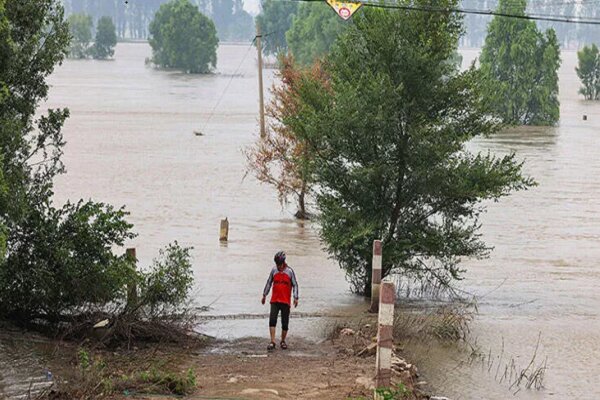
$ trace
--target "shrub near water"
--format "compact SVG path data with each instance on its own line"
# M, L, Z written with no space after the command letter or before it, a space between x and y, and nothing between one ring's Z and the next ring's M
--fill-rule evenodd
M69 109L48 110L45 114L36 112L49 93L46 78L68 53L73 25L65 21L63 8L58 0L0 1L0 155L0 314L0 318L66 332L72 335L86 334L98 320L106 318L110 320L106 338L147 339L186 337L184 330L190 326L191 317L185 303L192 280L189 250L173 244L163 251L151 269L146 272L137 269L135 264L113 251L135 236L124 209L93 201L76 201L57 208L53 203L53 178L66 171L61 159L65 143L61 129L69 114ZM140 287L140 295L137 301L128 303L127 287ZM85 45L76 51L84 52Z

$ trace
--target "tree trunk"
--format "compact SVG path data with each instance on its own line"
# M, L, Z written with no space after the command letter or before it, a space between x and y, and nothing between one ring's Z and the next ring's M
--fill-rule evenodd
M309 215L306 211L305 199L306 193L306 182L303 182L303 183L300 194L298 196L298 210L294 216L298 219L306 220L310 219Z

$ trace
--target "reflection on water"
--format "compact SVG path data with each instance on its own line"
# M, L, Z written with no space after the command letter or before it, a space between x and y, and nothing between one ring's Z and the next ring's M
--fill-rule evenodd
M64 160L68 171L56 184L56 202L83 197L126 205L139 236L126 246L136 246L142 265L148 265L160 247L175 239L193 248L197 303L211 306L210 315L246 314L261 315L267 311L259 302L275 251L285 249L300 282L300 310L310 316L363 302L350 294L342 272L322 251L314 226L293 220L294 209L281 209L272 190L246 175L242 149L255 140L257 130L257 88L254 53L241 63L248 50L246 46L220 46L218 72L208 76L194 76L150 69L143 64L151 49L146 44L118 44L115 62L68 61L51 76L52 87L48 107L69 106L72 115L64 130L67 143ZM529 360L541 331L540 357L549 357L544 392L522 390L513 397L521 399L591 399L600 395L596 377L600 372L600 292L600 269L596 266L600 257L600 191L599 172L600 104L582 101L577 94L578 80L574 72L576 53L565 51L560 73L561 125L555 128L517 128L469 144L470 149L505 154L515 151L539 186L491 204L482 219L484 239L496 247L489 260L469 260L464 290L482 295L473 332L482 350L498 354L503 341L506 355ZM507 399L514 395L478 365L465 365L466 352L427 344L426 350L407 347L436 391L454 399ZM215 318L202 325L207 333L224 337L265 336L266 321L259 319L228 320ZM292 319L291 335L316 338L323 333L318 317ZM226 216L230 222L230 243L221 246L218 239L219 221ZM211 111L231 79L231 85L212 117ZM465 65L477 55L473 50L464 53ZM265 88L273 82L272 72L267 71ZM205 136L194 136L195 130L202 130Z
M23 335L23 332L16 330L2 327L0 331L0 398L27 399L48 387L52 384L52 376L44 366L44 359L48 351L43 348L48 346L44 341L39 341L31 335Z

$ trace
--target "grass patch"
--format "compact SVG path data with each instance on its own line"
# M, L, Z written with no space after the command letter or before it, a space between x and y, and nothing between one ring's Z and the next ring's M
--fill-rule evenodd
M186 395L191 394L197 389L196 372L191 368L186 368L186 363L191 349L165 345L159 347L130 351L113 352L107 351L96 351L81 347L75 351L71 363L71 368L57 375L54 385L36 398L57 400L62 399L84 400L93 399L109 399L119 395L145 394L166 395Z
M470 331L469 326L477 312L477 307L475 303L453 302L454 303L442 305L427 312L421 311L407 311L401 310L397 311L394 320L394 338L397 340L405 340L418 338L425 339L435 338L444 341L467 341Z

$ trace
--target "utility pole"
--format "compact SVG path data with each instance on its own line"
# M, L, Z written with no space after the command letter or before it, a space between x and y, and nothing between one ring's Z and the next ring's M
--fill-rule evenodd
M258 68L259 90L260 116L260 137L264 139L266 135L265 126L264 106L263 89L263 77L262 56L261 33L260 27L258 23L256 23L256 46L258 54Z

